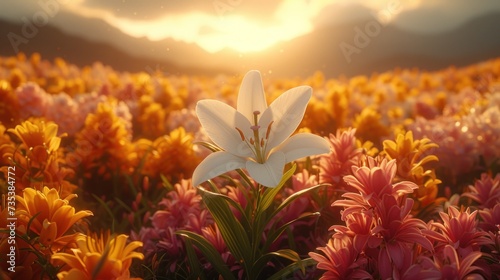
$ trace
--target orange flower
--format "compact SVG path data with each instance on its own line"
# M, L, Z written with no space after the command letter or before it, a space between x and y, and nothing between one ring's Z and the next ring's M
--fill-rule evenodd
M426 138L419 140L414 140L412 131L409 131L404 134L398 134L396 140L396 141L387 140L383 142L384 150L390 159L396 159L398 166L398 175L405 179L411 179L420 173L417 169L423 169L423 165L429 162L439 160L435 155L428 155L420 159L421 156L429 149L439 146Z
M418 140L414 140L412 130L405 133L401 133L397 135L396 141L387 140L383 141L384 151L389 159L396 159L398 168L397 171L398 180L409 180L417 184L419 188L415 193L419 203L415 204L416 208L422 208L433 203L439 203L443 200L435 200L438 192L437 186L442 182L436 176L434 170L430 169L425 169L426 164L433 161L438 161L437 156L433 155L423 156L425 152L432 148L439 146L426 138Z
M57 134L58 127L55 123L51 122L45 123L44 121L36 122L25 121L21 125L17 125L14 129L7 130L15 135L21 140L28 150L32 151L35 155L42 152L41 148L38 147L43 147L43 150L48 154L50 154L58 149L62 138L56 136Z
M150 102L143 110L138 119L139 125L141 129L144 136L150 138L154 138L164 134L165 132L165 123L166 113L161 105L161 104L154 102ZM143 96L141 99L141 101L147 97Z
M127 172L128 168L127 158L130 152L130 140L132 137L131 132L127 130L127 122L116 115L112 103L99 103L96 112L87 116L84 128L76 135L75 140L77 146L75 151L69 154L67 160L73 162L74 165L81 163L84 171L88 172L96 168L99 174L106 174L112 171L122 171Z
M77 248L71 250L73 254L65 253L57 253L52 256L52 260L59 260L69 266L69 270L61 272L57 275L59 279L80 279L84 280L89 279L131 279L129 269L133 259L144 259L144 254L133 251L142 246L142 242L136 241L126 244L128 236L123 234L117 236L113 238L109 236L109 231L99 237L96 235L91 235L87 236L81 235L77 237Z
M15 172L16 184L16 193L19 194L24 189L29 187L40 190L45 186L57 188L61 195L68 195L77 187L64 179L73 173L73 169L60 167L59 163L65 163L61 160L62 156L59 149L61 138L56 136L58 127L54 122L46 122L36 119L26 121L12 129L8 130L23 142L18 148L16 144L7 141L6 135L0 142L0 151L3 155L3 162L17 167ZM0 168L0 172L6 173L6 166ZM0 133L3 131L0 126Z
M2 155L0 158L0 165L2 166L6 166L11 164L9 157L13 154L15 150L15 146L8 134L5 134L6 130L5 126L0 123L0 154Z
M16 214L20 222L20 231L24 233L33 232L39 236L39 244L42 250L47 249L53 252L61 249L61 248L74 241L78 233L65 235L75 223L84 218L93 215L91 211L85 210L76 212L75 208L69 205L69 201L78 196L75 194L70 195L63 199L61 199L56 189L44 187L42 191L40 191L29 188L24 189L23 196L16 196L18 203Z
M370 141L376 144L381 142L379 142L382 137L390 134L390 129L382 122L382 117L378 111L374 108L370 107L367 107L362 110L360 114L356 116L352 126L357 129L356 132L356 137L363 141Z
M147 161L145 162L144 173L153 177L163 174L168 178L186 178L190 177L200 160L193 149L193 137L191 133L187 133L181 126L171 132L168 136L164 136L156 139L153 143L153 149Z
M19 120L19 103L16 95L14 90L10 84L7 80L0 79L0 120L2 120L3 124L9 126L16 124Z
M332 86L327 94L326 99L327 106L331 116L335 123L336 127L333 129L337 129L345 126L346 120L349 113L349 95L350 93L346 87L342 86Z

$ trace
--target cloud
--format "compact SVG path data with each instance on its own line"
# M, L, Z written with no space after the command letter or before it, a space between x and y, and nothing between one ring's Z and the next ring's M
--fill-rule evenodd
M209 15L218 14L220 9L226 9L225 13L237 13L244 11L249 17L266 20L270 19L282 1L248 0L174 0L167 1L163 0L147 0L143 1L121 0L110 0L106 1L96 0L87 0L80 6L86 8L95 9L111 13L119 18L134 20L153 20L175 15L196 13Z
M40 3L61 3L59 8L63 11L72 13L76 17L97 18L129 35L137 37L146 37L152 40L160 40L166 38L197 44L209 52L216 52L225 48L230 48L242 52L257 51L262 50L280 41L286 41L306 34L317 28L355 21L360 21L386 16L390 23L407 30L430 33L449 30L476 16L492 11L500 11L500 0L481 0L474 2L467 0L438 0L434 1L414 0L389 0L385 1L371 0L253 0L148 0L141 1L125 0L36 0L1 0L3 6L9 8L0 8L0 17L12 21L21 22L21 17L31 17L42 8ZM61 20L54 18L50 23L63 28L68 31L72 29L77 30L83 28L68 26ZM389 7L395 4L400 7L397 13L387 13Z
M131 3L123 1L99 2L95 0L89 0L76 5L69 7L72 12L79 16L100 18L123 32L136 37L146 37L152 40L160 40L166 38L171 38L190 43L196 43L209 52L214 52L227 48L231 48L241 52L262 50L279 41L289 40L313 30L312 20L324 6L331 4L331 1L319 0L313 2L284 0L267 2L263 0L252 1L246 0L185 1L170 1L167 7L164 1L150 0L142 6L135 2Z

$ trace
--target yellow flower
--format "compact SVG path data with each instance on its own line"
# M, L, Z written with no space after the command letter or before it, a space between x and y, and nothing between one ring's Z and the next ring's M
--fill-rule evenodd
M72 158L82 166L85 173L96 169L99 174L109 176L111 171L120 171L127 172L128 168L127 158L131 150L131 145L130 140L132 137L131 132L126 129L127 124L126 121L116 115L113 108L113 103L99 103L96 112L86 117L85 125L75 138L76 146L76 150L69 155Z
M59 190L60 194L65 195L70 194L77 187L64 179L69 175L73 173L73 169L60 167L60 163L64 164L63 155L59 147L61 138L57 136L58 126L52 122L45 122L39 119L31 119L23 123L8 131L17 136L22 143L19 147L15 143L7 141L8 137L6 134L0 142L0 151L3 155L1 162L9 165L13 165L17 168L14 176L16 179L16 193L20 194L23 189L28 187L40 190L45 186L53 187ZM0 172L6 174L7 170L5 166L0 168ZM2 127L0 127L0 133L2 133Z
M144 259L144 254L133 251L142 246L142 242L138 241L134 241L126 244L128 236L123 234L117 236L113 238L109 236L109 231L99 237L96 235L87 235L89 236L80 235L77 239L77 248L71 250L73 254L65 253L57 253L52 256L52 260L59 260L66 264L69 268L69 270L61 272L57 275L59 279L104 279L108 280L115 279L131 279L129 269L133 259Z
M346 87L340 86L332 86L328 93L326 97L326 102L331 116L334 121L336 126L330 131L334 131L339 128L344 126L346 122L347 117L349 113L349 92Z
M46 123L43 121L36 122L26 121L21 124L12 129L7 130L17 136L21 140L28 150L32 150L34 152L41 147L49 154L57 150L59 147L62 138L56 136L58 128L57 124L50 122Z
M75 194L70 195L63 199L60 198L57 190L53 188L51 189L44 187L42 191L29 188L24 189L22 196L16 196L18 203L16 214L20 222L20 231L24 233L33 232L39 236L39 243L42 249L49 249L53 252L58 250L70 243L73 242L78 233L67 235L66 234L75 223L84 218L93 215L91 211L85 210L76 212L74 207L69 205L69 201L78 196Z
M160 103L150 102L143 110L141 114L138 119L140 129L144 137L151 138L156 138L165 133L165 123L166 113ZM141 98L145 100L145 97Z
M183 127L179 127L171 132L170 134L156 139L152 144L153 148L148 158L145 163L144 170L144 174L154 177L161 174L170 179L174 178L178 179L183 178L188 178L192 173L201 160L196 154L193 148L193 137L191 133L187 133Z
M15 146L8 134L4 133L6 132L6 127L2 124L0 122L0 156L1 154L0 161L0 166L7 166L11 164L11 160L8 158L11 157L15 151ZM7 174L5 174L5 177L7 177Z
M10 127L19 122L19 103L15 92L8 81L0 78L0 119L4 125Z
M332 114L332 110L330 108L328 104L313 97L309 105L306 109L306 112L303 120L300 126L302 128L308 128L312 134L313 133L323 135L327 135L331 131L335 131L339 127L335 119Z
M417 175L418 177L425 174L418 169L422 169L424 164L433 161L439 161L436 155L428 155L420 159L421 156L429 149L439 146L426 138L419 140L414 140L412 131L409 131L404 134L402 133L397 135L396 141L386 140L383 142L384 150L387 155L390 159L396 159L398 166L398 170L397 175L406 180L415 180Z
M398 180L409 180L417 184L419 188L415 193L417 201L414 208L424 207L433 203L438 203L436 198L438 192L437 185L442 182L437 178L433 169L425 169L426 164L433 161L438 161L437 155L429 155L423 156L425 152L439 145L431 143L429 139L425 138L418 140L414 140L412 131L408 131L397 135L396 141L387 140L383 141L384 151L389 159L396 159L397 163L397 174Z
M390 134L390 130L387 126L383 124L381 115L377 110L371 107L365 107L358 116L357 115L353 123L353 127L357 129L356 132L356 137L364 141L370 141L376 144L379 143L381 138Z

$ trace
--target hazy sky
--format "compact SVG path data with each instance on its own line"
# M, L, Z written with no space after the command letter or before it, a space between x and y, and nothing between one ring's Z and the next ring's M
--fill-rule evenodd
M152 40L169 38L197 44L209 52L214 52L226 47L232 48L241 52L261 50L279 41L288 40L305 34L321 26L341 23L370 15L377 18L381 22L418 32L440 32L454 27L477 15L492 11L500 11L500 0L481 0L477 1L463 0L389 0L385 1L367 0L276 0L272 1L254 0L149 0L142 1L119 0L0 0L0 18L20 22L23 17L33 20L37 15L43 21L43 13L49 14L48 21L62 10L79 17L97 17L128 34L135 37L145 36ZM53 25L64 24L53 20Z

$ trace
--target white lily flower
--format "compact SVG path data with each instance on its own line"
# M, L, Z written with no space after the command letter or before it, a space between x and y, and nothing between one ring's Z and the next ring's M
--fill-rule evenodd
M302 120L309 100L312 94L312 89L307 86L302 86L291 89L282 94L268 107L263 88L261 76L258 71L250 71L244 77L239 92L237 103L237 110L226 104L216 100L202 100L197 103L196 110L200 123L213 142L222 149L209 155L198 165L193 174L192 179L194 186L198 185L205 181L229 171L241 168L246 169L249 175L258 183L267 187L274 187L278 185L282 177L285 164L294 160L307 156L327 153L331 150L328 141L320 136L306 133L302 133L291 136Z

